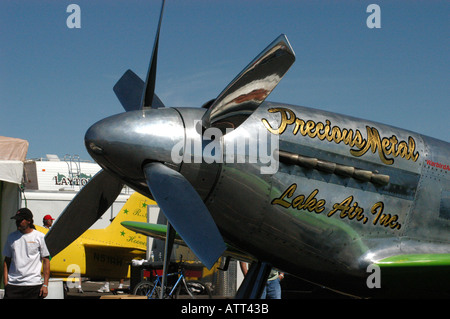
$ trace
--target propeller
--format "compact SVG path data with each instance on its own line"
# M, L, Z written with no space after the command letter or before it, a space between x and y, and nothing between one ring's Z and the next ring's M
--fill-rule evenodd
M101 170L81 189L57 219L44 238L51 256L55 256L93 225L105 212L112 204L120 193L125 184L105 171Z
M159 43L159 38L162 21L163 13L164 9L165 1L162 1L158 26L151 59L150 61L150 65L147 76L146 81L145 91L143 92L141 104L142 107L151 107L156 108L152 103L154 94L156 81L157 59Z
M151 135L154 141L149 141L144 134L138 133L150 126L139 126L134 131L138 136L132 140L118 141L122 136L116 126L131 125L127 119L149 121L158 110L148 110L144 112L132 112L136 110L165 107L155 94L156 70L158 46L164 5L163 1L155 40L145 83L131 70L126 71L114 87L114 91L127 112L97 126L97 130L93 130L94 124L86 134L85 141L92 157L104 168L85 185L60 216L46 236L46 241L52 256L57 254L91 226L108 208L119 194L126 180L144 193L151 193L168 220L165 260L169 262L168 257L173 245L175 230L204 264L210 269L226 248L222 236L210 213L193 185L169 163L155 157L167 158L163 155L164 147L160 144L174 139L170 130L162 130L165 126L174 127L175 123L162 123L165 117L157 116L156 120L157 134ZM276 86L295 60L294 53L286 37L281 35L256 57L217 97L204 114L202 121L204 127L235 127L241 124L265 99ZM134 162L130 171L126 166L129 162L128 157L133 157ZM158 134L170 135L164 141L158 140ZM144 151L151 145L156 145L152 152ZM115 133L114 137L105 135L107 131ZM142 190L146 183L150 192ZM88 142L88 134L94 132L90 137L92 141ZM115 162L117 154L123 156ZM146 154L152 154L147 157L139 158ZM167 114L161 110L157 114Z
M207 128L211 126L223 128L235 128L248 118L272 91L295 61L295 54L286 36L282 34L278 37L268 46L245 68L238 75L219 95L208 109L202 119L203 128Z
M144 173L146 177L148 186L158 205L162 210L170 223L180 235L199 259L200 259L207 268L211 268L225 250L226 246L214 221L204 203L196 191L183 175L176 171L171 169L160 163L151 163L144 166Z
M145 84L143 80L131 70L127 70L115 85L113 89L117 97L126 111L140 110L142 107L141 103ZM151 104L155 108L160 108L165 107L163 103L155 93Z
M127 70L113 88L113 90L126 111L130 111L137 110L148 107L155 108L159 108L164 107L164 105L154 92L155 90L156 79L157 61L159 42L159 38L165 2L166 1L162 1L159 20L159 21L151 57L145 84L132 70Z

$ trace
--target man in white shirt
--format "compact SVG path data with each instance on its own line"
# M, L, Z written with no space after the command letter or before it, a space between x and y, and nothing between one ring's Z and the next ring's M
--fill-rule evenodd
M44 238L44 234L36 230L33 224L33 216L30 210L26 208L21 208L17 212L11 219L16 219L17 230L9 235L5 244L3 255L5 256L4 263L4 276L5 294L4 299L34 299L45 298L48 293L48 284L50 273L50 266L49 253ZM41 280L41 270L43 264L44 283Z

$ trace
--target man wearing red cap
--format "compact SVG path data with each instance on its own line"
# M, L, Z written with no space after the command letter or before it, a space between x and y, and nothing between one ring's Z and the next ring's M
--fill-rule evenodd
M20 208L12 218L16 220L17 231L8 235L4 248L3 253L5 257L4 262L3 277L5 289L5 294L4 299L34 299L45 298L48 293L48 283L50 275L50 266L49 253L44 238L44 234L36 230L33 224L33 216L30 210L26 208ZM43 264L44 282L41 281L41 270Z
M48 214L44 216L43 220L43 224L45 228L50 229L52 225L54 218L50 217L52 216Z

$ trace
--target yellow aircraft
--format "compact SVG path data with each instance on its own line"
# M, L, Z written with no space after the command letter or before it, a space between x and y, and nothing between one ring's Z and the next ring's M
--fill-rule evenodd
M121 225L121 222L130 220L143 222L147 222L147 205L155 205L157 203L138 193L133 193L109 226L104 229L91 229L86 231L71 244L51 259L50 268L52 278L61 277L67 280L74 279L81 277L88 277L92 279L123 279L129 277L129 266L132 259L145 258L147 243L147 237L130 230ZM46 234L50 230L36 225L36 229Z

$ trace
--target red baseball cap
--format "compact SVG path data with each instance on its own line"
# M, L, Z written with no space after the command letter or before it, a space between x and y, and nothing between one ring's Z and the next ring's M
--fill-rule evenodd
M52 215L45 215L43 219L44 220L56 220L50 216Z

